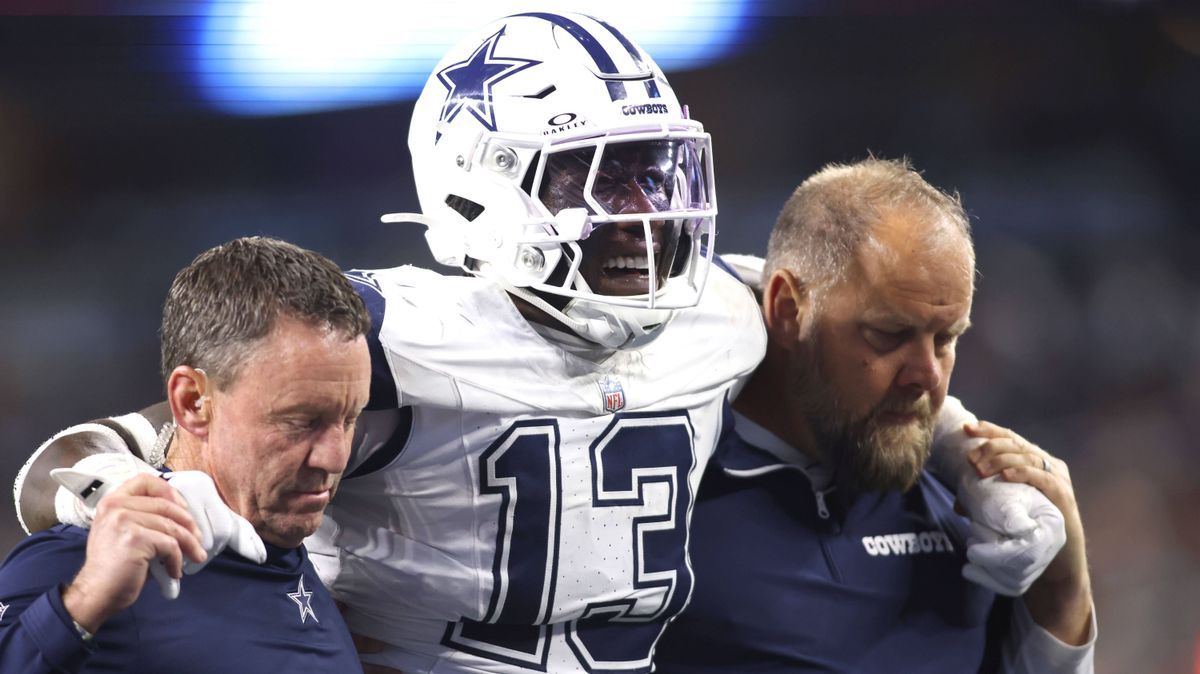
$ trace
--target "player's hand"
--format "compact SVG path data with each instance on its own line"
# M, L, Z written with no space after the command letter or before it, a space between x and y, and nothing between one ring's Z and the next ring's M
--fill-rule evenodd
M156 476L160 475L158 470L124 450L89 455L71 466L74 471L100 478L110 490L115 489L128 480L138 475L144 474ZM59 522L85 528L90 528L96 511L96 505L99 499L87 499L68 489L64 486L60 486L55 495L55 511Z
M160 559L169 577L178 579L183 573L184 558L199 562L206 558L200 542L200 533L181 496L158 476L138 475L127 480L104 496L95 508L93 524L88 539L84 566L63 593L63 602L73 619L89 632L95 632L109 617L133 604L141 593L152 564Z
M1068 465L1012 431L986 422L964 428L972 437L985 439L984 443L967 454L981 476L1003 478L1007 484L1026 484L1034 487L1057 507L1064 521L1066 543L1025 595L1025 602L1034 620L1065 642L1078 645L1086 641L1090 625L1091 595L1082 524Z
M228 547L243 557L260 564L266 561L266 552L262 541L248 521L232 511L220 497L210 476L200 471L180 471L168 474L166 478L182 497L200 532L201 543L207 556L204 562L190 562L185 565L185 572L191 574L198 571ZM139 459L125 452L90 455L76 463L72 470L101 478L111 490L139 474L160 475L158 471ZM61 486L56 496L56 511L61 522L89 528L95 512L94 504L104 499L85 499ZM174 588L168 588L166 579L161 579L164 583L164 593L171 598L179 591Z
M1013 597L1025 594L1062 548L1064 541L1062 515L1055 509L1033 514L1038 524L1034 529L1020 536L1000 535L990 528L971 522L967 543L967 562L962 571L964 577L997 593Z
M200 570L212 559L228 548L245 558L260 564L266 561L266 551L263 542L249 522L229 508L221 498L210 476L202 471L179 471L165 475L166 480L183 498L200 532L200 542L208 557L203 561L197 562L189 561L184 566L184 573L193 574Z
M981 479L964 479L959 492L959 500L972 520L967 545L968 562L963 569L963 576L1002 595L1017 596L1024 594L1052 561L1064 544L1066 536L1062 512L1043 494L1027 485L1003 481L996 475Z
M1050 580L1065 580L1072 570L1084 567L1082 544L1082 525L1068 465L1012 431L987 422L981 422L965 429L972 437L983 438L987 441L968 453L968 458L982 477L1000 476L1010 484L1022 483L1032 486L1049 499L1065 519L1068 545L1062 549L1069 554L1058 557L1047 567L1045 577Z

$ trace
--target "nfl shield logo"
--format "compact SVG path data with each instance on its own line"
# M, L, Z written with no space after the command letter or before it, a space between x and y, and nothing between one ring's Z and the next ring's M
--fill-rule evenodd
M619 380L606 375L598 380L598 385L601 391L604 402L604 408L609 413L614 413L624 408L625 404L625 398L622 386Z

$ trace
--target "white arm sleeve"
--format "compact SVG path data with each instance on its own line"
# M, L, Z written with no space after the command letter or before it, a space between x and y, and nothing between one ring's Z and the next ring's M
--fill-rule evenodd
M1079 646L1072 646L1059 640L1034 622L1022 599L1014 600L1009 632L1002 649L1002 671L1006 674L1092 674L1094 670L1094 653L1097 636L1097 627L1094 604L1091 613L1088 642Z

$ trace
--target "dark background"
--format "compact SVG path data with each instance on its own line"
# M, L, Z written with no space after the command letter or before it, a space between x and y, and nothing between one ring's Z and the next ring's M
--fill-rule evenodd
M974 221L980 272L973 330L962 341L952 390L981 416L1014 428L1071 464L1087 532L1100 624L1097 672L1194 672L1200 617L1200 485L1195 438L1200 427L1200 221L1200 16L1157 4L1129 2L960 8L956 3L925 2L901 12L888 3L807 4L805 17L785 3L765 3L746 33L743 53L720 65L670 75L676 90L714 137L720 205L718 251L761 253L778 208L795 185L826 162L907 155L933 184L959 191ZM161 398L156 333L160 304L174 272L204 248L242 234L269 233L324 252L346 268L431 264L418 227L378 224L379 213L417 209L405 142L411 103L280 118L232 118L204 110L180 73L187 69L180 47L189 16L22 16L71 3L0 3L0 103L0 483L8 483L40 441L73 422L139 408ZM22 537L7 499L0 502L0 554Z

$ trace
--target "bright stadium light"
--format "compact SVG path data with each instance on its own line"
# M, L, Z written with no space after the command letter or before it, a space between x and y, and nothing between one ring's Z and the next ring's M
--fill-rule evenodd
M224 112L247 115L298 114L416 97L438 59L464 32L495 17L547 7L524 0L340 0L243 0L212 2L204 19L195 62L197 82L205 99ZM558 0L552 4L555 11L576 11L597 15L616 24L648 50L665 70L674 71L702 66L728 55L743 39L751 0L606 0Z

